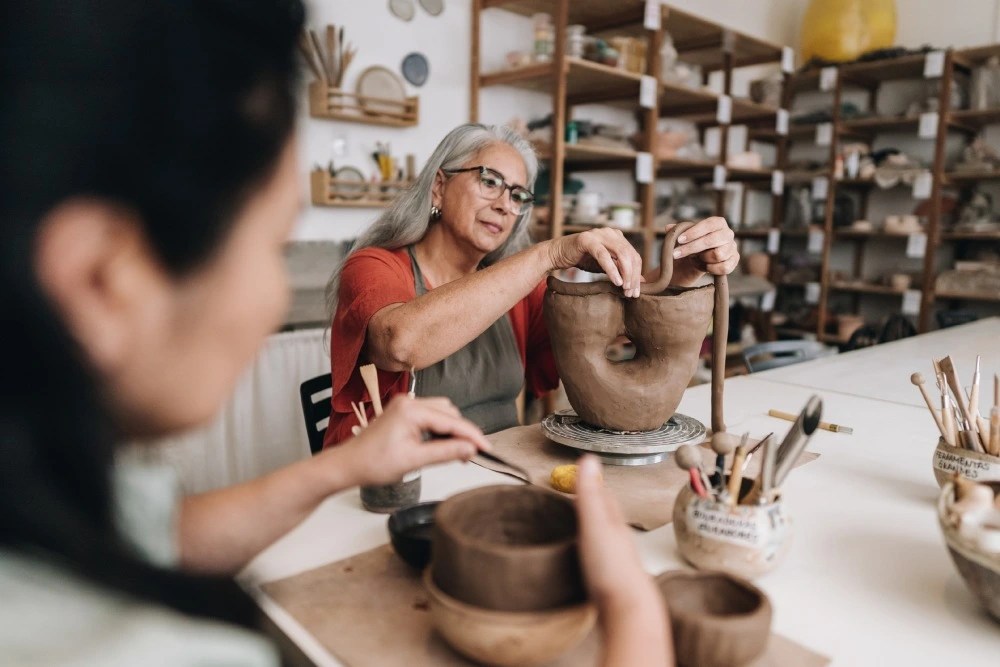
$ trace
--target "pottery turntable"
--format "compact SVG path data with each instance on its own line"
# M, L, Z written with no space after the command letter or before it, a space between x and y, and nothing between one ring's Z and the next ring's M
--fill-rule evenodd
M668 454L685 444L697 444L705 440L706 428L701 422L691 417L676 413L659 428L649 431L619 431L601 428L585 422L572 410L563 410L543 418L541 426L544 435L552 441L575 449L593 453L605 464L636 466L658 463L664 460Z

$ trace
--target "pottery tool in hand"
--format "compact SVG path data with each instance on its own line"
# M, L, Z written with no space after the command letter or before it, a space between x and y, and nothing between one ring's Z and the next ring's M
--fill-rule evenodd
M380 416L383 412L378 380L377 370L374 364L368 364L360 367L360 372L364 383L368 391L373 404L374 411L376 417Z
M701 475L701 455L697 448L691 445L681 445L675 453L675 461L680 469L687 471L690 477L690 483L692 488L697 495L702 498L709 498L709 495L704 486Z
M780 487L805 448L811 435L818 429L822 410L822 400L817 396L812 396L806 404L779 447L777 452L774 485Z
M924 383L924 379L921 373L916 372L911 375L911 383L917 387L935 422L941 435L947 440L948 437L946 429L941 417L937 412L926 390Z
M516 477L528 484L534 484L531 480L530 474L526 469L507 460L491 452L483 450L478 450L475 455L491 461L492 461L510 469L517 473Z
M819 422L817 429L833 432L849 434L853 434L853 428L845 426L823 422ZM769 416L793 422L797 420L797 415L774 409L768 411Z

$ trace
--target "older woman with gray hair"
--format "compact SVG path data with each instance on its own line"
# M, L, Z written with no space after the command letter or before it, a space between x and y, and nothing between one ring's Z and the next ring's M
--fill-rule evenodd
M407 391L414 370L416 395L448 397L487 434L517 425L516 398L524 385L536 396L559 385L542 311L545 277L551 271L573 267L604 273L630 297L638 297L643 276L640 256L618 229L600 228L530 245L527 232L538 161L529 143L507 127L466 124L451 131L436 148L415 183L362 236L341 268L332 275L327 291L331 314L332 413L324 445L328 447L349 437L356 420L350 403L367 397L358 367L371 362L378 368L381 399ZM673 285L693 285L704 273L727 274L740 260L731 231L721 217L700 221L678 239Z

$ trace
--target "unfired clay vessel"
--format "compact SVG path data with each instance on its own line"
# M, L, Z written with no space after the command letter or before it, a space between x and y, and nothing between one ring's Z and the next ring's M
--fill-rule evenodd
M688 485L680 491L674 505L672 523L679 552L687 562L699 569L720 571L752 579L771 571L784 559L791 542L792 527L790 518L785 515L782 501L760 504L728 505L710 498L699 498ZM748 492L754 481L744 477L741 495Z
M668 607L677 663L683 667L736 667L750 663L765 650L769 639L772 610L769 600L763 592L749 582L723 573L715 572L704 573L680 571L662 573L655 580Z
M665 237L661 262L662 272L658 281L642 284L639 299L623 298L620 288L607 281L587 283L567 283L550 276L545 299L545 314L557 367L571 405L585 422L614 431L648 431L661 427L673 415L697 367L700 349L714 311L712 417L713 431L725 431L722 415L722 385L724 378L726 334L728 330L728 284L725 276L715 276L714 285L692 288L668 288L673 273L672 254L677 236L694 224L689 222L676 225ZM627 336L637 348L634 359L616 362L606 358L607 346L620 336Z
M944 487L951 479L953 474L957 472L970 481L979 482L1000 482L1000 457L990 455L963 448L950 446L939 437L938 445L935 451L933 461L933 471L939 486Z
M938 502L938 513L939 523L952 559L968 588L995 620L1000 622L1000 555L984 552L971 542L963 537L953 521L949 520L950 508L955 498L955 485L949 481L943 485L943 489ZM991 485L996 493L998 486L995 482Z
M446 594L466 604L488 610L516 612L541 611L583 602L587 598L578 563L576 514L572 502L564 496L537 486L496 485L474 489L448 498L437 508L432 548L432 571L435 584Z

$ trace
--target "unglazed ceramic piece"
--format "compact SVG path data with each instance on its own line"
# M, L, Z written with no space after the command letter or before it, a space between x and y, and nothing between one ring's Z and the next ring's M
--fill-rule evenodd
M435 583L430 568L424 572L424 584L430 600L431 619L435 628L453 649L478 663L507 667L544 665L551 662L571 649L586 637L593 627L597 614L593 604L581 603L545 611L521 612L501 612L483 609L462 603L441 591Z
M977 482L1000 482L1000 457L993 456L964 448L949 446L939 437L938 445L934 453L933 464L933 471L939 486L944 487L951 479L953 474L957 472L967 479Z
M557 367L571 405L584 421L605 429L621 431L650 431L663 425L674 413L697 367L701 346L714 313L714 335L712 391L712 427L717 433L725 430L722 414L722 384L724 379L725 333L728 329L728 284L725 276L715 276L714 285L692 288L668 288L673 273L672 254L677 236L695 223L677 224L664 238L660 279L642 285L639 299L624 298L620 288L607 281L588 283L567 283L550 276L545 297L545 314ZM606 357L607 346L619 336L627 336L637 348L633 360L614 362Z
M536 486L497 485L474 489L449 498L441 503L436 512L431 565L435 584L446 594L464 603L487 610L517 612L540 611L583 602L586 596L578 562L576 514L572 502L559 494Z
M772 612L769 600L761 590L744 580L719 572L702 573L681 571L665 572L656 578L656 582L669 610L671 628L677 662L683 667L735 667L748 664L764 652L769 638Z
M792 528L791 521L785 514L781 501L763 504L730 505L708 498L699 498L687 484L679 493L674 505L673 524L678 549L683 558L698 569L719 571L753 579L771 571L783 560L790 545ZM741 496L750 490L754 481L745 477L741 489Z
M953 561L968 588L995 620L1000 621L1000 555L983 552L976 544L962 536L958 527L951 516L955 495L955 485L950 481L945 483L938 502L938 513L939 523ZM1000 487L1000 482L990 484L996 492Z

